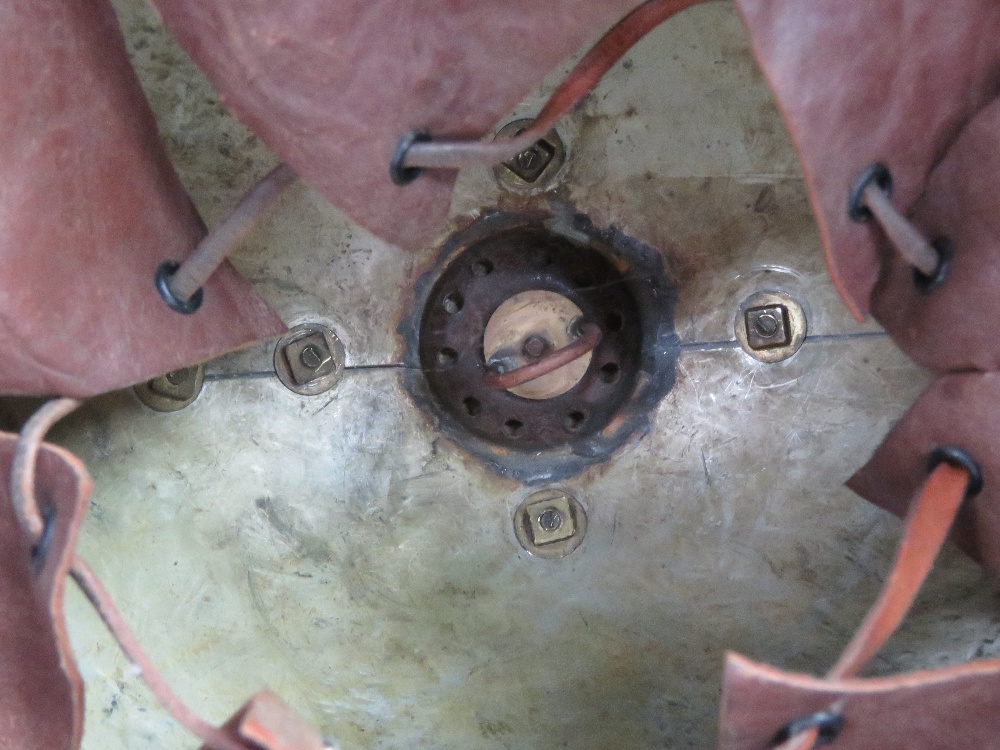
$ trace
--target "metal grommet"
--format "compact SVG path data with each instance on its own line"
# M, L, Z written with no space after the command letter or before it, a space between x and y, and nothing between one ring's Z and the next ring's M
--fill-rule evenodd
M413 144L428 142L432 140L430 135L427 131L415 130L406 134L399 140L391 160L389 172L392 181L395 185L404 186L412 182L423 173L424 167L404 167L403 165L406 155Z
M188 300L182 300L175 296L169 286L169 278L180 268L180 264L174 261L165 261L158 268L155 275L155 286L161 297L171 309L183 314L192 314L200 308L203 300L203 289L199 288Z
M968 476L965 500L969 500L979 494L983 488L984 482L982 471L979 465L966 450L956 446L949 445L936 447L930 454L928 461L928 472L932 472L939 464L946 462L967 472Z
M891 195L893 182L891 174L886 166L881 163L874 163L865 169L859 176L849 191L847 205L848 215L853 221L863 223L872 220L872 213L863 203L863 193L870 183L874 181L887 195Z
M934 291L944 283L950 271L954 255L953 245L947 237L939 237L931 242L931 246L937 251L939 258L938 266L933 276L929 276L914 268L913 273L914 284L921 293L928 294Z
M823 711L793 720L779 730L771 740L771 747L778 747L794 737L814 728L818 730L816 745L826 744L835 740L843 728L845 722L841 714L828 711Z

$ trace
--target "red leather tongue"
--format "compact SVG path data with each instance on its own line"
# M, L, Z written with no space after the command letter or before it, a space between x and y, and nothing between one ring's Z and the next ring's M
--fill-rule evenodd
M5 80L0 105L0 349L0 394L56 394L83 397L126 386L207 359L285 330L280 320L229 265L221 268L204 288L204 305L189 317L169 309L154 288L154 273L162 261L185 259L205 230L158 141L155 123L129 61L113 11L104 0L13 0L5 5L0 30L0 65Z
M440 0L397 0L376 4L363 0L330 3L288 0L154 0L155 5L173 34L209 77L227 107L303 178L353 219L388 240L410 250L426 246L442 231L451 200L455 172L429 170L409 186L398 187L389 180L389 162L401 136L418 128L444 138L478 138L489 130L563 61L640 3L636 0L517 0L462 4Z

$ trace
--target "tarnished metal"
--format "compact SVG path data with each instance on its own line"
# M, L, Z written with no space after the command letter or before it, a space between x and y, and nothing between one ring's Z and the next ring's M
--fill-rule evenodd
M534 556L552 559L564 557L579 547L583 541L587 528L587 515L582 505L572 494L560 489L548 489L533 493L526 498L515 511L514 520L515 535L522 546Z
M140 400L149 408L161 412L173 412L184 408L194 402L201 392L204 380L204 369L202 365L172 371L164 375L134 386L133 390Z
M672 318L673 293L657 253L615 232L597 232L582 217L567 225L538 216L495 214L468 227L448 241L439 266L418 282L416 310L401 329L411 343L410 357L420 371L406 374L406 384L420 405L436 417L448 434L498 468L525 479L571 473L607 457L644 423L646 411L662 397L673 383L677 347ZM529 292L543 292L568 299L584 319L596 322L604 332L578 382L552 398L525 398L493 386L484 353L484 339L491 317L508 300ZM520 354L521 342L510 355ZM489 274L476 273L488 265Z
M289 334L281 339L275 347L273 362L275 372L282 383L292 391L301 395L315 395L328 391L336 385L343 373L345 362L345 351L340 339L330 328L317 324L302 324L292 328Z
M496 166L493 171L496 179L503 188L517 192L533 192L538 190L551 188L566 159L566 150L562 139L556 130L552 129L542 138L510 159ZM504 125L497 133L496 139L504 139L514 137L525 131L534 120L528 119L518 119Z
M752 357L765 363L775 363L789 358L799 350L807 334L807 321L802 306L787 293L776 291L761 291L753 294L741 303L735 324L735 335L741 347Z

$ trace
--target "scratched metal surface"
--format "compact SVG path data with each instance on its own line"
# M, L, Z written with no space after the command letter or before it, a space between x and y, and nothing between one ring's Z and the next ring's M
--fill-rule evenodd
M53 435L84 458L97 484L80 546L180 695L211 719L220 722L259 686L270 685L345 748L603 748L710 747L713 741L720 666L727 648L792 669L820 672L830 665L877 591L889 563L899 524L841 487L928 380L871 325L854 325L824 277L817 238L793 150L730 4L716 3L687 12L640 44L561 128L570 159L550 205L614 224L661 250L679 284L678 333L683 341L676 386L655 413L652 430L611 461L561 484L587 508L590 529L581 548L561 561L533 560L518 547L511 524L512 511L531 489L498 478L435 432L407 400L397 378L403 352L394 328L408 311L410 286L435 253L404 254L350 223L306 186L294 187L233 261L290 323L317 319L335 328L347 348L348 370L336 391L310 399L291 394L271 375L268 345L210 364L202 398L176 415L152 414L127 392L96 399ZM138 0L122 0L119 9L133 55L182 178L211 225L275 159L223 111L211 91ZM910 621L873 666L879 672L936 665L992 652L1000 621L986 580L958 553L948 552ZM69 594L72 635L87 683L86 748L191 748L194 744L155 705L77 593ZM731 324L739 301L765 283L783 288L806 304L811 334L796 357L779 365L758 365L735 345ZM454 203L456 217L513 200L501 194L488 169L461 176ZM511 115L532 114L558 73Z

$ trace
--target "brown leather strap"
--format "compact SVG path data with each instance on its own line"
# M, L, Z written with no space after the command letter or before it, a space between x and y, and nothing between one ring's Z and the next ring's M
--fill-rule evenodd
M0 748L45 748L49 750L77 750L83 729L83 684L74 662L63 610L63 593L80 527L89 498L91 482L81 461L55 446L41 445L34 458L34 484L41 502L42 536L25 533L10 496L10 483L6 480L12 470L17 436L7 432L0 434L0 492L0 675Z
M855 676L883 645L904 619L931 569L948 534L966 493L969 477L965 469L941 462L933 471L911 506L892 570L877 600L837 662L826 675L826 680L839 680ZM812 728L780 745L782 750L807 750L815 745L820 730Z
M0 690L0 747L48 747L57 750L77 750L82 734L82 684L75 666L62 613L65 576L70 573L155 696L171 716L213 750L317 750L323 747L322 738L290 709L269 693L258 695L242 709L236 733L208 724L178 698L147 656L98 577L73 549L89 496L90 484L82 465L76 458L42 443L48 428L79 405L74 399L60 399L47 403L30 419L19 437L0 432L0 466L11 480L0 484L0 556L14 559L0 559L0 606L5 614L0 620L0 671L14 686L14 703L4 697L9 691ZM25 589L33 586L40 611L34 611L24 602ZM48 505L39 505L38 496L44 497ZM57 661L60 673L50 668Z
M856 675L881 647L902 622L931 569L946 538L964 498L969 477L964 469L942 462L933 471L911 508L892 570L878 599L835 665L827 675L827 679L840 679Z
M281 320L228 263L205 285L203 307L194 315L181 315L164 305L153 285L157 269L164 261L183 261L205 232L203 224L167 158L152 113L133 70L112 8L108 0L9 0L4 2L0 27L0 66L4 81L0 105L0 163L4 169L0 197L0 393L16 395L65 395L84 397L128 386L176 369L199 363L286 330Z

